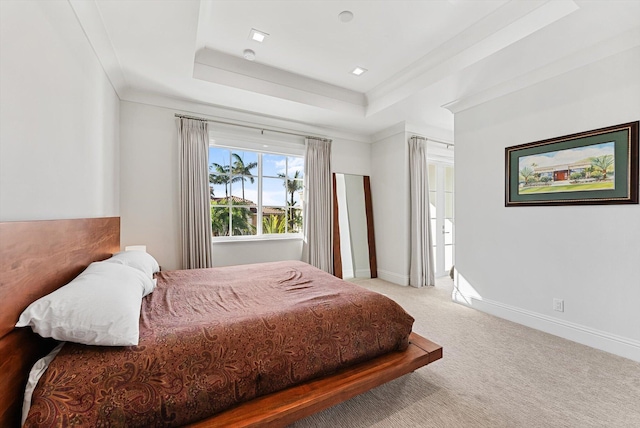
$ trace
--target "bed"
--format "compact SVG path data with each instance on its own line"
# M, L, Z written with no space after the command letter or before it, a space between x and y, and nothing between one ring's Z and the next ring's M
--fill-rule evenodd
M18 426L22 395L27 374L32 364L51 349L55 343L39 337L27 329L17 329L13 327L21 311L32 301L62 286L92 262L105 259L119 250L119 218L114 218L5 223L0 224L0 265L2 273L0 288L0 368L2 375L0 386L0 426ZM199 394L202 407L210 407L215 414L211 416L201 413L184 420L169 418L163 421L148 419L147 424L206 426L281 426L328 407L441 358L442 348L406 329L403 342L391 338L372 355L326 346L327 355L340 354L333 360L346 362L347 366L336 365L323 369L322 373L300 371L289 363L274 364L281 371L261 379L260 385L242 387L242 382L233 383L241 402L221 403L217 407L209 405L214 400L211 395ZM164 272L159 275L157 289L142 302L151 309L140 317L140 346L129 348L129 358L155 338L155 327L171 317L167 313L157 312L161 302L176 290L168 284L183 283L183 290L192 290L210 282L212 274L225 284L215 293L232 295L243 292L230 287L242 270L259 269L263 278L250 285L258 288L263 284L280 282L286 286L299 306L311 302L317 312L327 305L326 296L314 296L306 281L315 269L299 262L285 265L271 264L262 266L199 271L195 276L185 271ZM222 337L221 330L255 342L259 339L247 336L254 330L258 336L268 336L276 323L295 326L304 324L300 314L272 314L267 297L261 297L266 312L261 315L265 325L232 332L227 326L222 330L205 329L211 337ZM86 345L67 345L52 364L74 366L74 347L81 348ZM193 305L187 303L196 296L178 293L179 298L172 300L171 311L182 312ZM221 340L215 348L220 355L229 351L229 341ZM179 372L179 366L171 366L172 357L164 356L170 372ZM192 313L190 323L196 326L201 322L199 313ZM237 306L251 297L249 293L237 302ZM253 348L242 348L238 353L250 353ZM233 324L240 327L244 321L240 317ZM306 359L303 366L313 365L313 360ZM365 324L355 326L358 331L365 329ZM96 354L105 355L100 349L92 349ZM174 337L187 336L181 330ZM182 309L175 307L180 302L185 302ZM256 359L242 367L258 363ZM274 347L274 336L268 342ZM332 282L326 275L321 280ZM73 388L81 388L83 380ZM295 349L289 353L296 355Z

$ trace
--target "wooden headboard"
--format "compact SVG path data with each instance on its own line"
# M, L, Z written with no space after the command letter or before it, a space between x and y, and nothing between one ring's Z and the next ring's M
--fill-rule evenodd
M18 222L0 222L0 427L18 427L26 379L33 363L46 354L53 347L53 342L41 338L28 328L18 329L14 327L22 311L33 301L61 287L75 277L92 262L106 259L120 250L120 217Z

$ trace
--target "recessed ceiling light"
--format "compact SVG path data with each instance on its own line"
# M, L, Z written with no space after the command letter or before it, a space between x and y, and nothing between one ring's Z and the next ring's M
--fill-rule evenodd
M246 60L253 61L255 58L255 53L253 50L249 49L245 49L243 52L243 56Z
M351 73L357 76L359 76L366 72L368 70L361 67L356 67Z
M264 41L265 39L269 34L252 28L250 32L249 37L250 39L260 43Z
M344 23L349 22L353 19L354 15L351 11L346 10L339 13L338 17L340 21Z

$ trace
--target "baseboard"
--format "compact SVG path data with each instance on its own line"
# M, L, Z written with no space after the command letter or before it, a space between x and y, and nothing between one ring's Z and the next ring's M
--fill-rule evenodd
M574 323L494 301L470 295L466 295L454 287L452 295L453 301L480 311L539 330L588 346L636 361L640 363L640 341L616 335Z
M371 273L370 269L357 269L355 272L355 277L358 278L371 278Z
M349 269L343 269L342 273L342 277L345 278L354 278L355 276L353 270Z
M378 278L386 281L405 286L409 285L409 277L406 275L402 275L392 272L386 271L381 269L377 269Z

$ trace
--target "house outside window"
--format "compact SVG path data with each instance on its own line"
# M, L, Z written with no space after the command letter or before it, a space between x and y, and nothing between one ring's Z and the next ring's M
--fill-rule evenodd
M230 147L211 146L209 150L209 179L211 202L211 224L213 237L256 236L291 236L302 233L302 211L304 158L300 156L255 151Z

